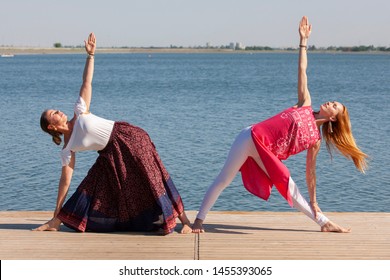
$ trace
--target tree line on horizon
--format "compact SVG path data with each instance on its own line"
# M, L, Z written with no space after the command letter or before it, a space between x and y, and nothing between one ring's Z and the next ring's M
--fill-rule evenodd
M382 46L376 47L372 45L366 46L367 45L354 46L348 47L350 46L345 46L335 47L337 46L321 47L318 48L314 45L310 46L308 46L308 50L313 51L331 51L352 52L366 52L373 51L388 52L390 51L390 47L384 47ZM245 50L262 50L266 51L279 50L286 50L291 51L299 49L297 48L284 48L284 49L259 46L248 46L250 47L245 47Z
M293 51L299 49L290 47L286 48L274 48L267 46L247 46L243 48L233 48L229 45L215 46L199 46L187 47L172 45L168 47L156 47L152 46L148 47L141 47L139 48L152 49L162 49L166 48L175 49L186 49L184 48L193 49L230 49L234 50L257 51L278 51L282 50ZM372 51L383 52L390 52L390 47L380 46L376 47L372 45L348 46L343 46L335 47L337 46L321 47L316 48L315 44L310 46L308 46L308 50L313 51L325 51L348 52L368 52ZM82 48L82 46L62 46L61 42L57 42L53 44L53 48ZM127 47L110 47L113 48L119 48L124 49L135 48L133 47Z

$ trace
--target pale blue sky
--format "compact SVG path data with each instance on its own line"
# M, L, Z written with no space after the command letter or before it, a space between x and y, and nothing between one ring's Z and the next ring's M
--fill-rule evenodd
M226 45L232 42L242 42L245 46L254 45L277 47L289 47L298 45L298 24L301 17L306 14L313 25L313 31L309 44L318 46L350 46L359 45L390 46L390 0L324 0L320 1L288 0L128 0L60 0L1 0L0 11L0 45L50 47L56 42L60 42L64 45L80 45L91 31L95 32L100 47L122 46L170 46L171 44L179 46L193 46L204 45L208 42L215 46Z

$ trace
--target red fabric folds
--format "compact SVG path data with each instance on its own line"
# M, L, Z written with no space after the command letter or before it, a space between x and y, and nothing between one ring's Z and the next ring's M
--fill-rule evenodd
M280 193L288 202L290 206L294 206L288 188L290 173L288 169L281 160L285 160L290 156L307 149L321 138L317 127L311 106L304 107L291 107L268 119L252 126L251 133L254 144L269 176L258 166L254 159L249 157L240 169L244 186L251 193L267 201L274 185Z

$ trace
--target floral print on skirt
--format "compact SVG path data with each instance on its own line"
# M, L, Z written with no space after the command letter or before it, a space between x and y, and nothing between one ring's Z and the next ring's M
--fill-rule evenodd
M57 217L67 226L77 231L107 232L112 231L153 231L161 229L164 234L172 233L176 225L176 219L184 210L182 200L175 186L163 164L149 135L142 129L124 122L116 122L107 146L103 150L98 151L99 155L95 163L90 170L75 192L65 204Z

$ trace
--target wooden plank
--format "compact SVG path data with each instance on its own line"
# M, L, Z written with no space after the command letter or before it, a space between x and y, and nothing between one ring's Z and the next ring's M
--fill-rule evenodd
M132 260L223 260L228 259L309 260L333 260L344 259L353 260L357 259L366 260L390 260L390 213L326 213L329 218L342 225L352 227L352 233L347 234L321 233L317 225L301 213L293 212L210 212L205 223L206 233L198 235L194 234L183 235L178 233L179 228L171 235L165 236L149 233L120 232L116 233L77 233L64 227L61 232L36 232L29 230L49 220L52 212L6 211L0 213L0 259L4 260L21 259L29 259L46 260L53 259L68 260L75 259L98 260L117 260L121 259ZM195 219L196 211L188 211L189 220Z
M325 233L320 232L317 225L301 213L275 213L257 212L237 213L216 212L208 216L206 227L206 234L200 236L200 246L199 255L200 259L244 259L289 260L293 259L304 260L333 260L346 259L350 260L361 259L367 260L372 259L390 259L390 213L327 213L328 217L341 225L352 227L352 233L347 234Z
M0 212L0 259L4 260L19 259L53 259L70 260L74 259L103 260L135 259L139 260L150 259L162 260L167 259L182 259L186 260L194 258L194 234L184 235L175 232L167 236L163 236L152 233L118 232L114 233L77 233L63 226L59 232L36 232L29 230L45 222L50 218L51 212Z

